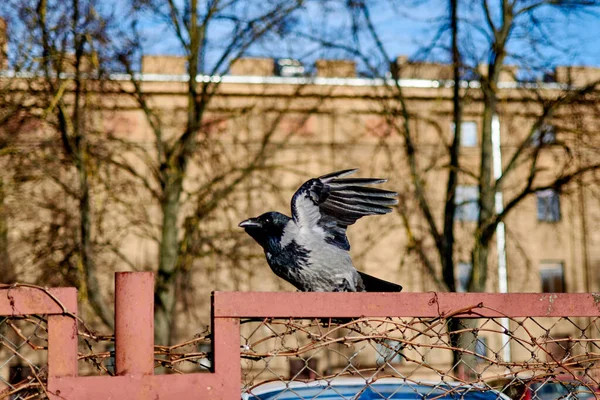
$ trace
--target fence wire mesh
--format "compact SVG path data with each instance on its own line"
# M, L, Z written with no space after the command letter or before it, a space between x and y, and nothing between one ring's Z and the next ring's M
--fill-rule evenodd
M528 318L487 318L467 319L445 318L361 318L349 320L331 319L270 319L242 321L242 392L245 399L505 399L587 399L600 397L597 391L600 378L600 318Z
M345 319L242 319L240 332L242 365L241 398L246 399L394 399L407 398L430 399L581 399L600 398L597 393L600 380L600 317L520 318L367 318ZM42 314L20 317L0 317L0 399L31 399L46 398L47 364L47 322ZM156 373L184 373L210 370L212 359L209 332L203 332L175 346L155 346ZM94 334L80 322L79 327L79 371L81 375L114 375L114 337Z
M15 400L44 399L48 398L47 387L47 353L48 345L47 318L41 314L19 317L0 316L0 400L5 399ZM155 346L155 361L156 373L177 373L210 371L210 338L208 332L203 332L188 340L172 346ZM78 334L79 375L115 375L114 350L114 335L100 335L91 331L84 324L80 323Z
M169 346L154 345L154 356L155 374L172 373L209 372L211 368L211 346L210 335L207 331L196 335L191 339ZM79 330L79 375L115 375L115 353L114 336L106 336L83 332Z
M46 319L42 316L8 317L0 316L0 399L6 398L15 399L25 399L38 398L44 394L46 381L47 333Z

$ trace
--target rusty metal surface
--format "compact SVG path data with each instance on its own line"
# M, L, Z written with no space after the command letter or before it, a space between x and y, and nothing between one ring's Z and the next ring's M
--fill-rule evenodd
M47 354L48 376L77 376L78 353L77 308L77 292L75 288L56 288L48 289L30 285L32 286L9 286L0 287L0 315L9 317L24 318L23 321L35 320L32 315L42 321L47 315ZM29 338L24 336L21 330L14 328L24 341L21 345L16 345L8 339L6 343L13 351L20 361L25 363L34 377L25 381L33 385L42 384L41 369L31 361L18 352L25 343L37 350L44 347L36 347L31 338L38 335L35 330Z
M154 369L154 274L150 272L117 272L115 282L115 359L117 375L139 374L152 376Z
M47 292L32 288L19 288L0 291L0 311L9 310L9 316L13 313L45 313L56 314L49 318L49 368L48 391L53 399L204 399L219 399L240 398L240 383L242 379L240 347L240 318L249 317L281 318L326 317L395 317L430 318L455 316L471 318L526 317L575 317L600 315L600 296L593 294L541 294L429 293L304 293L214 292L213 297L213 372L176 375L153 375L154 363L153 301L154 277L152 273L118 273L116 277L115 300L116 320L116 376L77 377L77 332L75 319L68 315L55 315L64 312L63 306L76 314L75 289L57 289ZM280 338L273 332L276 327L265 325L266 333L276 339ZM248 349L252 350L252 338L248 338ZM276 323L270 319L259 323L270 324ZM299 328L285 331L296 332Z
M103 399L173 399L181 400L192 399L234 399L240 397L241 372L240 367L240 339L239 318L217 318L213 321L214 373L175 375L153 375L154 362L153 353L154 346L153 309L154 277L152 273L117 273L115 287L115 311L116 371L119 376L69 377L65 374L53 373L48 382L48 388L51 399L84 399L88 400ZM65 354L64 362L70 365L71 360L76 360L76 355Z
M240 321L236 318L215 318L213 321L213 360L214 364L213 369L216 374L229 384L222 387L224 393L230 396L224 396L225 399L235 394L239 396L239 386L236 382L241 382L241 372L240 365L241 359L240 350Z
M412 293L304 293L282 292L213 292L213 313L215 317L274 317L278 318L295 317L384 317L388 316L403 317L433 317L453 315L463 317L501 317L505 316L522 317L598 316L600 312L600 295L592 293L570 294L512 293L508 294L488 293L446 293L442 292ZM461 313L456 310L467 310Z
M57 314L61 314L65 311L76 313L77 307L77 292L75 288L56 288L46 289L34 287L21 287L0 287L0 315L10 316L14 316L34 314L46 314L50 315Z
M54 400L162 400L170 399L185 400L192 399L213 400L240 399L239 381L235 381L226 376L220 378L214 374L207 373L203 374L196 373L181 375L129 375L112 377L106 376L67 378L53 378L49 383L50 398ZM235 387L235 393L231 393L231 387Z
M56 315L50 315L48 318L48 375L56 377L71 376L77 376L78 372L78 367L77 363L78 357L78 338L77 323L76 319L70 316Z

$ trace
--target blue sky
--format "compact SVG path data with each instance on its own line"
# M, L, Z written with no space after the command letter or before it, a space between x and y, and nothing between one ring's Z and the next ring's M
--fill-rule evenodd
M510 48L515 57L507 62L514 63L527 59L545 59L542 68L557 65L587 65L600 67L600 5L586 12L562 13L551 7L541 7L535 16L541 22L542 30L533 32L521 29L515 31L515 38ZM351 32L351 19L342 5L347 2L333 0L311 3L300 13L287 38L270 37L249 49L248 54L254 56L285 57L299 58L309 63L318 58L345 58L349 55L343 51L322 47L305 36L322 36L338 44L355 45ZM404 55L420 58L424 57L423 48L429 45L447 14L447 0L407 0L403 1L375 0L371 2L371 17L380 39L391 58ZM464 35L462 42L465 53L481 59L486 57L485 37L475 28L483 25L483 13L477 1L463 0L460 12L463 22L460 27ZM178 44L169 30L155 23L146 22L146 52L153 53L181 54ZM211 55L219 54L221 44L228 39L229 27L215 24L211 32L213 36ZM358 35L363 50L376 60L377 54L373 41L364 33ZM447 54L441 47L426 56L431 59L444 60ZM543 44L548 37L552 39L555 49ZM439 42L443 46L449 40L447 35ZM247 1L245 6L251 9L254 3ZM523 5L535 0L522 0ZM540 52L534 57L535 51Z
M297 58L310 65L318 58L350 58L349 53L338 49L326 48L315 42L314 37L323 37L337 45L355 46L358 40L361 50L371 62L380 68L386 68L387 61L381 58L372 39L364 31L353 37L351 28L352 20L345 5L351 0L308 0L307 6L299 12L286 37L271 35L248 49L247 55L279 58L288 57ZM564 13L547 6L540 8L536 15L543 29L532 36L528 31L517 31L509 49L517 56L507 62L516 63L527 58L536 62L543 58L541 69L561 65L584 65L600 67L600 0L594 8L586 8L586 12ZM372 22L391 60L400 55L407 55L413 58L448 61L448 52L441 47L448 44L448 35L443 36L434 52L424 54L423 48L429 46L448 14L448 0L364 0L369 2ZM485 37L475 27L481 27L484 20L480 4L482 0L459 0L461 21L462 46L465 56L473 56L472 64L486 59ZM144 40L144 53L149 54L184 54L169 25L148 14L142 16L139 24ZM224 43L231 39L231 25L226 22L216 22L211 25L209 36L208 64L219 56ZM252 15L269 6L287 0L243 0L235 3L237 8L231 11L240 15ZM129 0L109 0L101 3L104 11L120 16L127 15ZM24 27L19 25L17 15L13 15L13 22L11 26L11 47L16 48L20 43ZM10 16L15 11L10 2L4 4L0 1L0 15ZM555 47L544 46L543 42L552 37ZM519 4L530 4L541 0L518 0ZM123 22L121 28L126 31L129 27L128 22ZM500 0L486 0L491 4L500 3ZM174 0L181 4L185 0Z
M552 9L541 10L541 17L548 25L550 34L555 35L559 45L568 51L560 51L555 60L557 64L575 64L600 66L600 6L593 11L564 15ZM374 15L373 18L390 53L414 55L419 53L419 49L430 41L434 31L431 26L436 25L436 20L447 13L447 1L436 1L428 1L425 6L417 7L417 11L413 13L405 9L403 13L395 13L380 12ZM477 19L482 18L483 14L475 8L470 10L461 10L462 18ZM461 25L463 32L470 29L466 25ZM432 7L436 4L440 7Z

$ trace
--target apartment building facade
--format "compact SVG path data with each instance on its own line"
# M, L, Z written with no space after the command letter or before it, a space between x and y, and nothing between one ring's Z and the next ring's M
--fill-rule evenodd
M218 80L218 89L207 110L203 129L208 138L220 144L220 150L210 150L238 160L226 162L230 167L249 160L262 144L268 147L264 163L270 166L267 174L259 171L231 195L240 200L230 219L238 220L273 209L289 213L288 200L303 181L336 169L360 168L359 176L380 176L389 179L385 187L401 192L401 206L410 209L411 226L426 250L434 252L414 199L405 146L399 127L402 121L393 102L394 90L386 80L357 77L355 63L344 60L319 60L311 77L288 60L245 58L232 63L228 76L197 78ZM600 254L596 249L600 236L595 227L600 211L595 193L598 187L590 175L571 182L562 194L550 189L529 195L505 219L508 290L514 292L563 291L578 292L599 290L598 269ZM596 157L594 131L599 121L588 98L560 110L531 136L531 131L542 109L540 97L550 101L598 79L600 70L592 68L558 67L553 82L517 82L509 67L501 76L499 86L499 112L496 126L500 139L498 150L504 166L529 135L546 145L538 163L541 180L555 176L554 170L569 164L588 163ZM399 82L411 119L410 124L427 195L437 222L441 226L449 145L453 136L452 107L452 84L449 65L408 63L404 57L397 61L403 67ZM440 289L415 256L401 212L386 216L366 218L350 228L349 233L357 266L365 271L403 284L408 292ZM464 83L464 112L461 133L461 163L465 173L460 174L456 201L461 203L456 218L457 285L462 290L470 267L474 222L478 216L476 175L479 167L482 105L476 81ZM186 104L186 66L184 58L173 56L144 56L137 79L153 106L167 117L174 135L182 128ZM112 74L111 79L120 88L102 100L103 104L95 116L99 131L146 146L152 146L153 137L146 117L128 94L132 87L128 75ZM151 265L156 258L156 243L131 237L123 243L125 254L140 265ZM504 202L509 200L529 173L525 164L520 172L510 174L503 185ZM264 262L244 282L239 289L258 289L271 274ZM491 270L488 291L498 291L497 272ZM188 181L198 180L196 166L191 166ZM278 190L267 190L259 185L266 179ZM497 253L494 249L491 265L497 271ZM7 71L4 79L20 79ZM219 287L220 278L215 275L212 283ZM226 165L208 162L214 169ZM291 287L277 284L272 288Z
M402 89L423 183L436 223L441 226L447 175L448 147L453 137L451 69L445 64L410 63L402 57L399 80L358 77L354 62L343 60L318 60L311 75L296 61L247 58L235 61L226 76L196 78L220 83L205 115L197 158L190 166L184 191L190 196L201 191L203 183L229 169L254 168L253 173L231 191L220 210L198 225L198 236L216 238L202 243L199 256L190 262L186 277L189 296L180 305L188 318L180 322L182 333L208 319L211 290L295 290L270 272L260 248L236 226L239 221L272 209L289 214L289 202L295 190L307 179L340 169L359 168L358 176L388 178L384 188L400 192L400 209L390 215L364 218L348 230L356 266L367 273L402 284L407 292L443 290L437 282L441 273L424 217L417 206L402 130L403 120L395 97ZM600 232L595 225L600 222L599 185L592 170L558 191L551 188L528 195L505 219L504 243L508 292L600 292ZM496 160L506 167L517 150L525 145L527 156L542 146L544 150L535 167L541 171L535 183L550 181L571 165L592 165L598 158L596 133L600 125L593 99L584 96L535 127L545 102L560 98L600 78L599 68L558 67L552 82L516 82L514 70L505 69L498 86L499 107L494 129L499 139ZM463 83L464 106L460 148L462 170L457 187L456 244L456 277L458 290L465 290L478 214L476 177L479 166L483 108L477 80ZM119 255L126 263L107 255L101 278L108 295L113 269L154 269L159 252L153 229L160 223L157 209L139 181L125 179L110 196L108 189L97 189L98 198L114 196L137 209L151 222L149 230L135 229L135 219L121 208L107 213L113 232L127 224L129 228L119 242ZM125 141L142 149L152 149L156 141L147 116L130 95L134 90L129 74L111 74L112 90L101 93L92 117L98 136L115 139L106 148ZM174 137L184 129L188 79L185 58L174 56L147 56L142 59L140 73L134 77L154 110L170 125L164 130ZM25 214L14 219L9 236L16 260L23 260L21 277L36 280L35 264L26 256L32 247L18 243L36 226ZM525 156L499 190L504 205L517 194L532 170ZM25 204L37 222L53 221L52 211L38 209L31 194L40 188L14 193L7 206L17 211ZM487 292L501 291L496 240L492 249ZM419 244L435 263L433 271L425 268L414 247ZM150 172L140 157L130 156L131 165L142 175ZM3 81L35 79L4 70ZM186 205L184 226L194 213L193 205ZM43 136L45 127L33 126L33 131ZM499 338L491 336L489 342L500 348ZM430 360L448 365L450 359ZM107 208L98 202L96 212Z

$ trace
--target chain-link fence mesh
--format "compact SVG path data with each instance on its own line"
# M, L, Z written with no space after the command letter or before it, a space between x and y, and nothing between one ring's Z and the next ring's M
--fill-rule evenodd
M596 392L600 378L600 318L528 318L435 319L413 318L362 318L350 320L298 319L270 319L242 321L242 392L245 399L429 399L557 399L561 398L584 399L600 397Z
M389 399L411 398L424 399L579 399L600 398L596 393L600 380L600 317L508 318L451 318L268 319L245 319L241 321L241 341L242 371L241 396L245 399ZM46 398L47 364L47 325L44 316L0 317L0 399L21 399ZM156 373L179 373L207 371L211 368L210 333L202 332L189 340L175 346L155 346ZM92 333L80 323L79 338L79 370L81 375L114 375L114 338Z
M209 372L212 366L212 348L210 339L210 335L207 331L196 335L193 339L171 346L155 346L155 365L157 368L154 373L161 373L165 372L172 373L199 372Z
M32 315L21 317L12 317L0 316L0 399L20 400L48 398L47 387L47 353L48 345L47 320L44 316ZM155 346L155 359L156 373L177 373L210 371L210 352L211 346L208 332L202 332L190 340L171 346ZM115 375L114 350L114 336L107 336L94 333L80 322L78 354L80 375Z
M47 373L46 369L47 349L47 330L46 319L42 316L8 317L0 316L0 399L6 398L15 399L25 399L38 398L44 394Z

